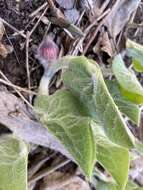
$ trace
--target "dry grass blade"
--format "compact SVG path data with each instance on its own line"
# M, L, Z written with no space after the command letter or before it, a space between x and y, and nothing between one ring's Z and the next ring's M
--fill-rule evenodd
M29 46L30 38L33 33L37 27L40 22L42 18L45 14L47 10L47 6L44 11L41 15L36 23L30 32L28 30L26 37L26 67L28 82L28 88L31 89L31 81L30 77L29 64Z
M71 160L64 160L66 161L62 161L59 165L58 163L57 165L47 169L45 169L42 171L41 171L34 176L29 180L29 183L32 183L39 180L40 179L48 175L61 168L71 162Z
M1 70L0 72L0 74L10 85L11 83L11 86L17 93L28 106L33 109L33 107L27 100L19 91L18 89L17 91L17 87L16 89L4 74Z
M4 33L5 29L2 21L0 18L0 42L2 40Z
M111 36L115 39L118 34L120 33L131 17L131 16L137 9L141 1L142 0L132 0L134 1L128 0L117 0L110 12L107 19L106 26L107 26Z
M6 21L0 17L0 19L3 23L4 24L6 25L14 31L20 35L24 38L26 39L26 35L22 32L24 31L20 31Z
M2 83L8 86L23 92L24 92L28 93L26 94L37 95L37 93L26 89L13 84L12 83L2 79L0 79L0 83Z

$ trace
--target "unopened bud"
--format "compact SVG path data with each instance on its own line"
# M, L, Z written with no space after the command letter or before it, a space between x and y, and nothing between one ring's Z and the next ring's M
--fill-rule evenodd
M44 68L48 68L53 62L54 64L54 61L58 58L59 54L59 49L55 42L49 37L47 36L41 43L38 48L36 57L37 57L40 62L43 66Z

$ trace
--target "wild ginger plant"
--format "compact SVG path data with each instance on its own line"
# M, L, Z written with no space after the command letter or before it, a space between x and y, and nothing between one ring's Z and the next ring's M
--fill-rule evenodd
M143 89L132 70L132 71L126 67L121 55L117 55L113 60L112 65L112 74L115 76L113 80L104 79L104 78L99 65L94 61L82 56L69 56L54 60L55 64L49 68L45 70L44 77L41 81L39 93L35 101L35 112L39 115L39 119L47 130L55 136L66 149L73 161L77 163L86 177L86 179L90 181L95 167L95 163L99 162L110 175L112 179L112 183L108 184L105 182L97 185L97 190L105 188L109 190L127 190L128 175L130 163L130 150L136 146L136 140L134 136L130 131L125 121L125 117L129 119L138 126L140 121L140 110L139 106L143 103ZM62 80L64 85L64 89L57 90L53 95L49 95L47 90L49 82L51 78L58 69L62 69ZM21 187L17 181L17 189L22 190L26 189L28 187ZM133 45L134 52L139 51L143 54L143 50L139 50ZM9 184L10 190L16 190L15 186ZM4 180L0 174L0 181L6 181L7 175ZM0 188L4 190L9 189L3 188L0 182ZM141 59L135 58L136 60L140 63ZM127 53L129 52L129 48L127 46ZM0 142L0 147L4 145ZM3 153L6 151L4 146ZM131 53L128 55L134 57ZM0 173L1 171L1 162L0 164ZM20 149L24 149L22 145Z
M68 67L63 71L62 78L66 90L60 89L55 94L48 96L38 96L35 105L37 112L40 110L40 119L46 128L47 127L50 132L56 136L69 152L75 161L80 167L89 180L92 175L93 169L97 160L112 176L116 183L116 189L120 190L124 189L127 182L130 158L129 160L129 149L134 147L135 140L127 126L114 100L108 90L103 78L99 65L83 56L77 57L64 57L61 61L67 63ZM125 99L124 104L130 103L135 108L137 113L133 114L126 112L135 122L139 123L139 111L134 104ZM119 94L119 98L121 99L123 95Z

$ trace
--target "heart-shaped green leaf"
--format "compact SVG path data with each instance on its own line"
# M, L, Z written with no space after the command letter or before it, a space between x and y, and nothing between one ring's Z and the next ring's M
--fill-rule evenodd
M86 175L86 176L91 177L96 158L95 149L95 144L90 124L91 119L88 117L86 117L86 113L81 103L69 92L64 90L59 90L61 91L57 91L54 95L47 97L49 96L39 96L35 104L36 104L36 109L42 111L40 110L45 110L45 114L41 115L41 120L51 133L53 133L61 142L67 149L72 156L79 165Z
M123 96L124 96L129 100L137 104L142 104L143 102L143 89L136 77L134 73L127 69L122 58L120 54L114 58L112 68L116 78L121 88L121 92Z
M69 57L70 61L69 68L65 71L63 75L63 79L64 83L77 98L82 102L86 109L90 117L96 121L99 125L103 127L108 138L113 142L119 145L127 147L132 147L134 143L134 138L133 136L127 127L123 119L108 90L106 86L101 72L99 66L95 63L96 64L91 63L88 59L83 56L80 57L70 58Z
M134 138L126 125L123 118L107 88L99 67L96 63L82 56L80 57L69 57L63 58L61 62L67 61L68 65L62 76L64 84L69 90L59 90L54 95L48 96L40 96L37 98L36 109L40 110L41 120L43 124L47 127L50 132L54 134L67 149L87 176L91 176L95 161L96 155L99 162L105 167L115 180L115 190L123 190L127 181L129 162L129 156L127 148L133 147L134 143ZM116 162L120 166L116 168ZM98 130L103 132L99 133Z
M139 106L132 102L127 100L125 97L124 98L120 92L120 89L118 84L117 81L109 80L111 81L107 80L109 81L106 81L106 86L107 84L108 89L114 100L120 111L124 114L136 124L139 125L140 119L140 111Z
M97 146L97 159L108 171L116 181L116 185L113 186L116 187L117 190L123 190L125 187L128 179L129 161L129 153L127 149L113 143L107 138L105 134L103 129L98 125L94 122L92 122L92 128L94 132L96 144Z
M27 160L28 152L27 145L22 141L18 139L11 135L4 135L0 137L0 189L3 190L27 190Z
M127 51L127 56L128 54L131 58L132 56L133 61L133 65L136 71L141 72L143 72L143 46L128 39L126 43Z

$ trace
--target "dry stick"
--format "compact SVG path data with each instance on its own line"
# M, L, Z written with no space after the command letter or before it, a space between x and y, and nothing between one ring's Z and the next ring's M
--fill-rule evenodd
M44 164L56 155L55 151L54 153L49 156L48 156L45 158L41 160L29 169L28 174L28 178L32 178L32 177Z
M83 54L86 54L91 44L94 40L101 27L104 23L108 15L110 9L109 9L106 14L104 18L99 24L94 33L91 37L89 41L86 45L84 49Z
M13 49L14 54L19 65L20 65L20 62L16 52L14 48L13 44L9 38L7 32L5 31L6 36L9 42Z
M139 138L142 143L143 141L143 113L141 113L140 123L139 128Z
M30 32L30 36L31 36L33 32L34 32L42 18L45 14L48 8L47 6L43 12L34 26Z
M43 9L47 6L47 2L46 2L42 5L29 15L29 17L34 17L36 15Z
M93 23L90 24L88 28L86 28L84 32L85 36L79 40L75 47L73 51L71 51L73 56L74 54L75 56L75 52L77 51L77 48L78 50L81 43L82 43L90 31L91 28L99 24L98 23L102 18L103 20L103 16L104 17L109 13L110 9L107 9L102 15L95 20L94 19Z
M100 11L103 12L110 2L112 0L105 0L105 1L102 6L101 5Z
M29 64L29 45L30 35L29 30L26 35L27 36L26 39L26 69L28 81L28 89L31 89L31 84L30 77Z
M54 9L55 7L55 6L52 0L47 0L48 3L51 9Z
M26 39L26 35L21 32L13 26L0 17L0 20L6 25L14 31L18 33L20 35Z
M85 10L83 10L77 22L76 23L77 27L79 25L85 13Z
M14 85L11 86L22 99L29 107L33 109L33 107L26 99L15 87L12 86ZM9 80L0 69L0 74L8 83L12 84L10 80L9 82Z
M37 93L26 89L13 84L2 79L0 79L0 82L6 85L16 89L20 91L26 92L26 93L34 95L37 95Z
M98 22L104 18L111 10L110 8L108 9L102 14L97 18L97 22Z
M93 26L97 25L97 20L94 20L93 23L90 24L89 27L84 30L84 34L86 35L77 42L76 46L72 47L75 49L70 51L72 52L70 53L69 51L69 54L76 55L78 55L74 53L79 49L79 47L84 40L85 38L88 34L90 30Z
M37 181L38 180L39 180L44 177L54 172L62 167L66 165L70 162L71 162L71 160L67 160L66 158L66 160L61 162L61 163L56 165L56 166L46 169L43 171L41 171L31 178L29 181L30 184Z
M30 78L29 63L29 46L30 38L33 33L37 27L40 21L46 12L47 10L47 8L45 8L44 12L43 12L34 26L30 32L27 32L26 41L26 67L28 82L28 87L30 90L31 86Z
M84 49L83 54L85 55L87 52L91 44L94 40L102 25L103 25L103 20L98 26L96 29L94 33L89 40Z

